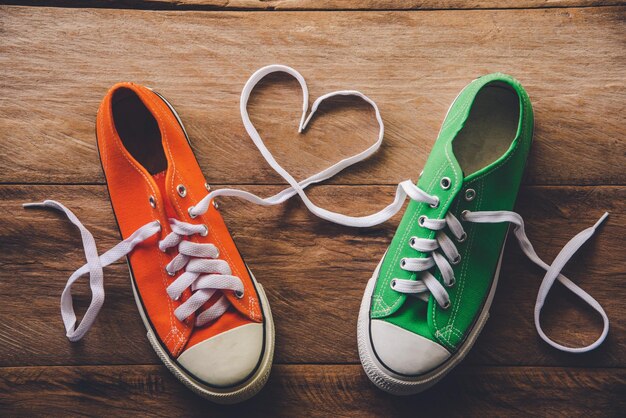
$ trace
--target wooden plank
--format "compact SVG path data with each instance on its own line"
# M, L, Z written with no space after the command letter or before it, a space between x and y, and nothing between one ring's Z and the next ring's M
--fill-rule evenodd
M0 366L110 364L159 364L145 337L145 331L135 308L125 264L116 264L106 270L106 303L94 327L82 342L73 345L66 340L59 312L59 297L68 276L84 262L78 232L54 212L20 209L20 203L51 198L59 200L74 210L96 237L101 252L114 245L119 238L104 186L0 186L0 267ZM220 207L246 260L268 292L277 330L276 362L281 363L358 363L356 344L356 319L364 287L390 240L400 217L376 228L359 230L333 225L313 217L295 200L281 207L261 208L232 199L222 199ZM516 242L508 240L500 284L491 313L491 318L466 363L473 365L545 365L598 367L626 365L626 323L620 320L626 313L626 300L622 297L626 268L623 252L623 238L626 234L626 187L525 187L519 198L518 210L526 220L528 233L539 254L549 262L575 233L594 223L604 209L612 213L609 220L566 270L573 280L591 293L605 308L612 321L609 337L600 349L585 355L565 355L549 347L538 338L533 325L533 307L542 274L521 253ZM555 289L544 317L544 325L550 335L565 343L592 342L600 328L600 319L561 289ZM365 214L383 206L394 195L392 186L321 186L312 190L312 198L323 205L350 213ZM82 283L75 292L78 305L84 309L90 300L87 285ZM279 190L274 186L255 186L247 189L266 195Z
M429 10L452 9L501 9L587 7L613 5L619 5L623 3L618 0L473 0L468 1L460 0L3 0L7 4L38 6L91 7L129 8L167 10L263 10L268 11L299 10Z
M626 184L625 158L626 148L623 132L626 61L624 7L530 10L309 13L151 12L122 10L2 7L0 15L2 42L0 53L0 165L1 183L103 183L93 132L96 106L108 87L118 80L132 80L157 88L176 105L188 127L197 155L209 181L218 184L281 183L281 179L269 169L245 134L238 112L239 93L249 74L264 64L283 63L295 66L309 81L312 98L335 89L360 89L378 103L386 123L386 143L379 155L335 179L336 184L391 184L417 176L426 159L448 106L462 87L478 75L500 70L514 75L526 85L536 108L536 133L527 182L531 184ZM370 111L363 105L353 109L342 102L330 106L304 137L295 132L301 100L294 82L284 80L260 91L251 104L252 117L279 160L300 179L366 146L375 139L376 129Z
M421 416L621 416L626 406L626 369L510 368L481 368L459 367L433 389L422 394L408 397L395 397L381 392L370 383L359 365L297 365L281 366L274 366L268 384L259 395L241 405L219 406L199 398L177 381L164 366L110 366L0 368L0 410L5 416L40 415L64 416L71 415L106 416L129 415L170 416L204 416L317 417L340 416L377 417L384 416L414 416L417 410Z

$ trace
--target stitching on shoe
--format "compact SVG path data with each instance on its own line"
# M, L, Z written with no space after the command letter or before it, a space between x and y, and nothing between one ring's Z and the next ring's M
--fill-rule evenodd
M447 320L451 327L455 327L458 314L463 300L465 287L467 280L468 267L470 263L465 262L461 272L461 284L454 308L452 317ZM472 254L472 245L474 241L475 229L476 229L473 223L470 230L470 238L464 252L463 256L467 261L469 254ZM479 196L475 207L480 210L482 206L482 200L484 193L484 181L480 186Z
M175 309L171 298L166 297L169 309L170 327L170 333L174 332L174 334L180 332L179 328L179 324L176 320L174 322L173 313ZM160 124L160 126L165 126L163 119L161 117L158 106L155 102L153 98L148 95L146 95L145 99L154 107L155 111L153 112ZM164 289L167 293L168 280L164 273L164 266L161 266L161 274L163 278ZM165 129L161 130L168 147L168 149L171 158L171 150L169 150L169 141ZM176 348L179 346L181 341L184 337L179 337L179 343L174 347ZM167 196L162 196L163 199L167 198ZM171 166L174 166L173 161Z
M115 138L115 131L112 119L110 119L108 125L109 134L115 139L113 141L119 152L133 169L135 169L145 180L144 186L149 194L158 195L146 175L129 159L122 148L119 140ZM176 325L173 319L172 312L173 310L171 300L167 297L166 299L170 308L168 313L170 321L170 331L168 337L174 327L176 329ZM164 265L162 261L159 264L159 268L164 288L164 291L167 287L167 279L164 273ZM158 258L162 259L165 255L162 255ZM104 124L102 118L100 123ZM102 124L103 129L105 128Z
M458 174L456 168L453 163L449 154L447 146L445 152L446 157L452 168L454 174L455 180L455 184L459 185L458 184L459 180L458 179ZM432 305L433 312L432 317L433 315L433 321L436 327L438 327L436 321L436 313L435 302ZM453 193L450 193L447 200L443 206L445 207L448 203L452 197ZM458 309L458 305L455 304L455 308L453 309ZM462 294L462 288L464 284L462 283L461 292ZM459 187L458 190L459 190L463 187ZM455 195L458 195L458 191ZM447 209L450 210L450 208ZM471 244L471 238L470 241Z
M234 275L241 277L242 275L230 256L228 251L226 251L225 246L216 234L212 234L212 238L215 240L220 252L220 255L225 256L233 270ZM172 191L175 187L175 177L181 178L175 166L174 157L171 150L170 143L167 133L164 132L164 135L168 153L170 156L170 160L172 164L172 169L174 174L171 179L170 185ZM252 306L251 297L248 297L248 306L246 309L245 305L236 298L235 303L248 312L252 311ZM159 114L160 110L159 107L160 103L156 103L156 98L149 97L149 101L154 105L157 110L156 115L159 120L163 124L163 120ZM191 188L188 188L189 198L196 202L196 198ZM184 213L184 212L178 201L178 199L174 198L174 202L178 208L179 212ZM211 219L207 217L206 221L210 224L212 224ZM174 115L169 112L166 116L171 118ZM168 105L168 109L171 111Z
M104 140L100 143L102 144L103 152L100 154L103 167L103 171L105 172L105 181L106 179L106 173L108 165L108 161L109 157L107 149L107 145L106 140ZM98 118L98 114L96 117L98 122L97 123L101 130L104 132L106 131L104 124L103 118ZM99 142L97 140L96 147L97 149L98 147ZM104 160L102 160L102 157L104 157ZM96 135L97 137L97 132Z
M386 315L400 303L401 298L397 297L395 302L391 306L387 304L382 296L378 296L377 305L376 303L377 311L380 310ZM414 225L416 217L417 217L422 209L424 204L421 202L414 212L408 225ZM429 191L433 188L435 181L444 170L446 167L442 165L438 170L436 174L431 181L428 187ZM382 286L386 286L390 282L391 274L391 270L387 270L384 278ZM400 251L396 251L392 260L392 265L395 265L398 261L400 255ZM409 228L406 228L402 237L401 242L404 242L408 237L410 233ZM417 274L413 272L410 276L410 279L416 278Z
M463 297L466 281L466 275L469 263L464 263L460 273L459 281L460 283L459 290L456 296L452 314L448 319L443 329L454 326L460 307ZM468 238L467 244L462 256L465 260L471 252L472 245L474 240L474 232L475 226L472 224L468 226ZM484 181L480 185L480 191L475 208L480 209L482 202L484 187ZM436 304L433 303L432 310L433 323L436 328L440 328L437 319L437 315ZM456 210L458 213L458 208L460 204L460 197L457 201ZM449 342L449 338L445 340Z
M518 150L521 148L522 138L516 144L508 156L488 172L481 175L471 181L466 185L473 185L485 177L495 173L499 169L510 159L517 154ZM465 276L468 264L465 264L462 270L461 277L461 284L453 312L453 316L449 318L447 323L454 325L456 320L465 285ZM473 242L474 230L474 226L471 224L468 243L463 257L466 258ZM482 200L484 193L484 182L480 182L480 191L477 203L476 208L480 210L482 206ZM526 130L525 127L527 120L527 112L523 111L522 120L522 126L520 134L520 139L522 137ZM433 321L437 329L436 312L434 303L433 306ZM523 94L519 94L524 110L527 103Z
M433 324L435 328L439 328L439 326L437 320L437 313L435 303L433 303L432 308L432 312ZM455 205L455 207L454 212L458 213L458 208L460 205L460 199L458 199ZM460 281L462 286L463 284L463 271L461 271L461 274L459 278L459 283ZM448 319L446 326L442 327L442 329L446 329L449 325L450 319ZM462 257L464 258L466 254L467 250L467 246L464 253ZM458 304L457 306L456 304L454 309L457 309Z

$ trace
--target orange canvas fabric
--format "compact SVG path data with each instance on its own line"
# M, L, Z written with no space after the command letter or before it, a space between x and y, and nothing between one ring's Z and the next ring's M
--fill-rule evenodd
M131 270L148 318L156 334L172 356L176 357L185 349L212 336L250 322L262 322L262 315L257 294L248 271L219 212L212 206L205 214L192 219L187 210L206 195L205 180L185 135L175 116L165 102L148 88L132 83L118 83L107 93L98 111L97 122L98 147L115 215L124 240L139 227L158 219L162 227L161 233L137 246L129 256ZM159 250L157 242L171 232L168 220L170 216L184 222L208 225L209 233L206 237L195 235L187 239L194 242L214 244L219 250L220 258L228 262L233 274L241 279L244 285L244 295L240 300L231 292L223 292L232 305L222 317L202 327L193 327L195 317L190 317L183 323L174 316L174 310L192 294L188 289L178 301L173 301L166 292L167 287L178 275L170 277L164 268L176 254L176 248L171 248L165 253ZM112 109L112 98L115 91L121 88L130 89L136 94L157 121L167 162L167 171L153 176L126 150L116 131ZM186 196L181 197L176 189L179 184L184 185L187 191ZM151 195L156 203L154 209L150 203Z

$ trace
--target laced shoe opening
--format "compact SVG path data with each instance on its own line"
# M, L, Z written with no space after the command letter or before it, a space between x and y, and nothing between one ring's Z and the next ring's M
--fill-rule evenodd
M163 148L160 130L157 121L135 92L127 88L121 88L114 92L112 100L112 111L115 128L124 146L133 157L140 164L152 175L167 170L167 161Z
M516 91L506 83L496 82L484 86L476 96L469 115L462 129L457 135L453 142L454 153L462 169L466 176L476 172L490 165L500 158L510 147L516 136L518 128L520 115L520 108L519 97Z

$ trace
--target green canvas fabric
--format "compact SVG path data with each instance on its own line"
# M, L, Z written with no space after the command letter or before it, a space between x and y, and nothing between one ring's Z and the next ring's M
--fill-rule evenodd
M476 79L461 92L449 110L417 185L427 193L439 197L440 205L435 209L424 203L410 202L382 263L372 300L370 315L372 319L382 319L436 342L454 352L464 340L489 293L508 228L507 224L481 224L461 222L468 236L464 242L454 242L461 256L461 262L453 266L456 283L447 289L451 302L450 308L444 309L439 306L431 295L428 302L397 292L391 288L390 283L393 278L413 280L419 279L419 274L400 269L400 262L403 257L417 258L428 257L409 246L410 237L434 238L435 232L419 226L418 220L423 214L432 219L443 219L450 210L458 219L464 210L477 211L512 210L515 202L532 139L533 115L529 97L518 81L504 74L496 73ZM453 142L465 124L477 94L490 83L503 83L510 86L519 96L519 122L516 136L508 150L498 159L488 166L467 176L462 171L453 151ZM466 189L475 189L476 195L470 202L464 198ZM451 184L447 190L440 185L443 177L450 178ZM443 284L439 271L434 266L430 271Z

